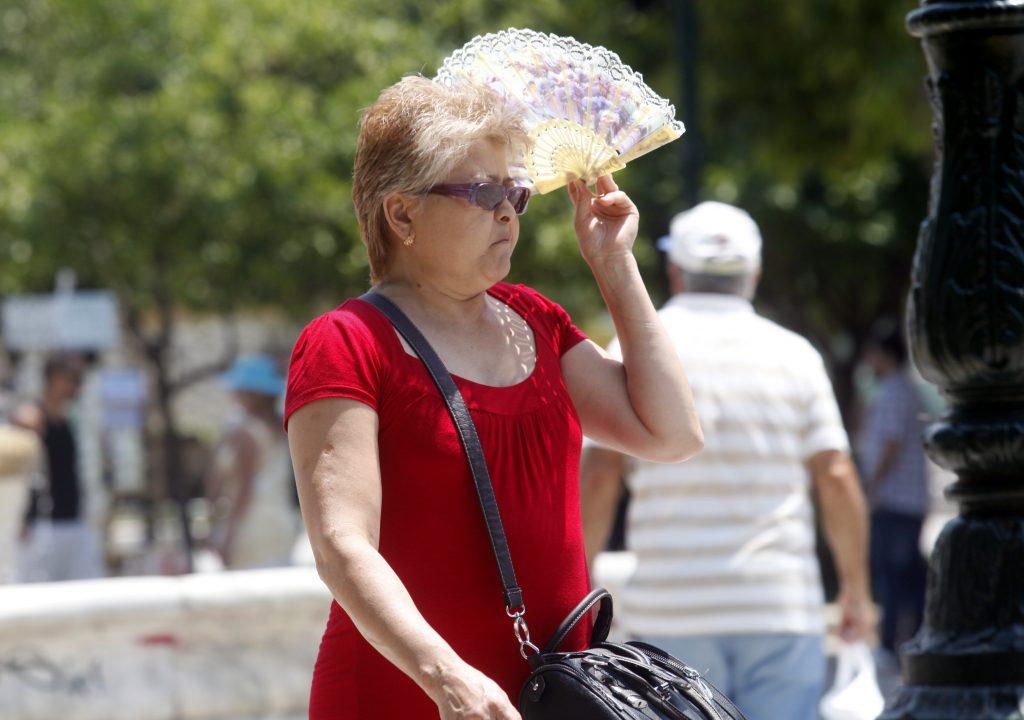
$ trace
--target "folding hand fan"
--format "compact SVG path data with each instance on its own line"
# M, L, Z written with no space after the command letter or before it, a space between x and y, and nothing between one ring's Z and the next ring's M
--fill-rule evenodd
M580 178L590 185L600 176L623 168L629 161L681 136L685 126L674 119L674 107L646 86L641 75L624 64L616 54L603 47L580 43L572 38L521 29L512 29L476 37L445 60L434 81L449 86L464 82L485 83L495 90L521 114L532 142L524 157L515 160L538 193L545 193Z

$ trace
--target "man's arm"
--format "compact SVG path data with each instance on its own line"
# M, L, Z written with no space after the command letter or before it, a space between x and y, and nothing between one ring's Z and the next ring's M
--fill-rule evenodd
M586 555L588 566L592 568L594 558L606 547L612 528L619 499L621 495L623 471L625 466L625 458L621 453L600 446L592 446L584 449L580 469L580 485L581 507Z
M839 632L842 638L849 641L866 638L874 627L874 610L871 598L867 556L868 522L865 501L854 466L848 454L838 450L824 450L810 457L809 466L817 493L821 515L821 524L834 559L839 583L838 601L842 614Z
M881 481L895 465L900 451L900 439L889 437L883 441L878 462L867 477L866 490L868 497L875 498L881 487Z

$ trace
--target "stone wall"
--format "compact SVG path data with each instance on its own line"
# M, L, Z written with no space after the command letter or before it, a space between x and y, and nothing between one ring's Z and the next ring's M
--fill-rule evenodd
M168 577L119 578L102 580L0 587L0 720L204 720L218 718L241 720L291 720L305 717L313 663L329 607L330 596L312 568L281 569Z

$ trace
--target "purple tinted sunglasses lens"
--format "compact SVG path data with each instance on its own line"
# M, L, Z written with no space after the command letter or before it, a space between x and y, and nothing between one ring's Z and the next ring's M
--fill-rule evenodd
M520 186L507 187L499 183L485 182L477 183L453 184L442 184L433 186L427 192L464 198L482 209L494 212L507 198L512 205L516 214L524 214L531 194L529 188Z
M476 190L475 203L485 210L493 211L507 198L517 214L522 214L526 209L530 194L529 189L521 186L506 187L496 183L481 183Z
M529 189L525 187L517 186L509 189L507 194L511 202L516 213L520 215L526 212L531 193Z

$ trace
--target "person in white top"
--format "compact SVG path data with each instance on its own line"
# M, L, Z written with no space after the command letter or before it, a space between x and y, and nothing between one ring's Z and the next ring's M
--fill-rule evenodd
M672 298L659 313L687 370L705 437L704 451L682 464L657 464L632 460L610 447L589 444L581 465L581 490L588 557L592 559L606 544L623 477L630 490L625 542L637 559L636 571L623 591L621 619L627 632L664 648L708 676L751 720L814 719L825 679L823 594L815 548L815 519L811 494L816 492L823 528L837 565L842 636L848 640L864 638L872 628L873 616L867 568L867 524L865 504L834 395L820 355L805 339L756 314L751 303L760 274L761 235L748 213L724 203L706 202L676 216L659 246L668 253Z
M241 356L221 379L227 388L234 392L240 415L230 423L222 440L214 450L213 463L206 479L207 496L214 509L214 522L209 543L228 569L252 569L284 566L291 563L292 550L300 530L287 439L275 405L276 399L284 390L285 381L272 357L261 353Z
M41 457L41 444L36 434L29 430L17 427L0 418L0 585L13 582L15 578L15 552L23 531L24 514L29 498L31 473L37 468Z

